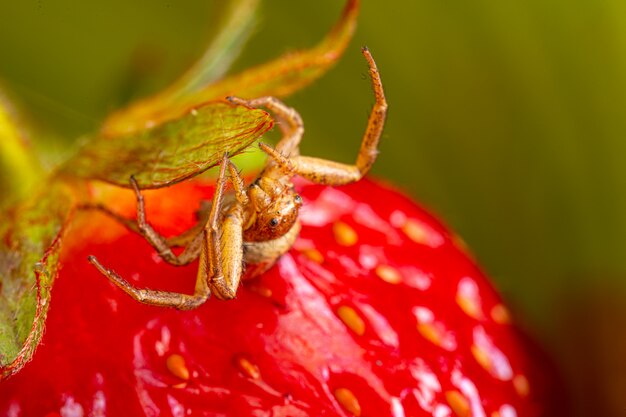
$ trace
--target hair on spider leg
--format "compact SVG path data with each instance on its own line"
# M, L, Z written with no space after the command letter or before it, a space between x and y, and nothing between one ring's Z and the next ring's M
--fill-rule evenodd
M244 176L242 175L243 173L243 169L242 169L238 167L234 164L231 165L234 166L236 173L240 176Z

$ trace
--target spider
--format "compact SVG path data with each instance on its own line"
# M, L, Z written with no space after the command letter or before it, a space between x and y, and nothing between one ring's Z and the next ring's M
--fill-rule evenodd
M245 265L260 265L256 273L264 271L291 248L301 228L297 213L303 201L295 191L291 180L296 174L316 183L334 186L357 182L369 171L377 156L377 149L386 116L387 106L381 81L375 62L367 48L362 51L367 61L375 96L375 103L370 113L367 126L355 164L349 165L299 154L299 144L304 132L302 119L298 113L274 97L265 97L249 100L233 97L227 98L232 104L267 108L280 123L282 136L275 149L261 142L260 147L269 157L265 167L256 179L246 187L236 168L227 155L223 156L212 202L201 209L199 223L177 237L165 238L157 233L146 220L144 200L136 181L131 177L130 182L137 199L137 222L117 216L105 209L128 227L142 235L158 252L165 261L174 265L185 265L200 257L194 294L189 294L136 288L114 271L105 267L92 255L88 259L99 271L135 300L151 305L172 307L183 310L196 308L204 303L212 294L219 299L229 300L235 297ZM227 172L234 191L226 195ZM180 255L175 255L171 248L185 246Z

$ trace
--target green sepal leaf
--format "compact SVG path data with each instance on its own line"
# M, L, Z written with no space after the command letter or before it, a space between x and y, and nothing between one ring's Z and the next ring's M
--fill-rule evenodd
M244 98L253 98L268 95L282 97L297 91L323 75L340 57L351 39L356 27L359 4L359 0L349 0L346 5L339 20L322 41L311 49L288 53L274 60L226 78L197 90L189 90L187 94L182 94L174 101L164 100L164 96L160 94L135 102L130 106L114 113L105 121L102 130L105 135L113 136L123 133L141 130L148 122L156 124L178 117L189 109L202 103L232 95Z
M273 126L273 121L267 112L223 102L211 102L188 111L181 117L151 128L132 133L112 137L99 136L87 142L75 157L66 162L61 170L61 174L88 179L96 179L124 187L129 187L129 179L132 174L142 189L165 187L199 174L218 164L225 152L232 156L241 152Z
M26 202L2 213L3 221L0 225L0 380L4 379L20 370L31 358L42 337L50 299L50 291L57 274L62 235L75 206L73 192L68 185L55 182L44 187Z

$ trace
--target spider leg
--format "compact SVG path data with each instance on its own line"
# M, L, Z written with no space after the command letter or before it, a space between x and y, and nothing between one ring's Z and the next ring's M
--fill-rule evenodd
M160 257L170 264L179 266L188 264L198 258L201 252L202 232L207 219L206 213L201 213L199 222L196 225L184 232L179 236L167 239L154 230L152 226L146 220L145 202L142 194L134 177L130 177L130 182L136 196L137 202L137 227L140 233L157 251ZM177 256L171 249L174 246L181 246L182 243L187 245L181 254Z
M196 292L192 295L156 290L136 288L114 271L105 267L93 256L89 256L88 259L99 271L135 300L146 304L158 306L171 307L183 310L195 308L204 303L210 294L210 291L199 291L196 287Z
M200 255L203 230L206 224L211 206L210 203L202 205L198 212L198 222L188 229L184 231L179 235L168 237L164 237L154 230L146 220L144 199L139 190L134 185L133 187L137 197L137 219L128 218L121 215L101 203L86 203L79 206L80 210L97 210L107 215L123 225L128 229L143 236L157 251L162 258L168 263L179 266L188 264L194 260ZM178 257L172 252L171 247L186 247ZM130 183L133 184L132 178Z
M239 173L236 167L232 162L233 161L228 160L228 167L231 180L234 190L236 199L239 204L243 206L247 205L249 202L249 200L244 182Z
M96 210L112 218L124 226L131 231L141 235L141 233L136 223L135 219L128 218L123 216L101 203L83 203L78 206L78 210Z
M222 203L226 179L226 171L227 159L225 155L221 168L209 218L209 224L200 235L206 238L201 240L199 268L197 276L195 289L193 295L157 290L136 288L114 271L103 266L93 255L87 259L104 275L135 300L150 305L171 307L183 310L196 308L205 302L211 294L210 281L213 277L221 275L221 265L215 261L219 252L219 248L209 244L211 240L215 241L219 235L218 217Z
M210 258L214 263L211 274L207 274L210 278L209 284L215 297L224 300L235 298L243 270L243 207L249 201L243 185L243 181L232 162L228 161L230 175L235 191L236 199L224 214L220 224L217 223L217 216L212 212L206 230L208 244L205 249L210 253Z
M277 146L275 150L262 143L258 146L273 158L286 174L302 176L314 182L327 185L342 185L360 180L370 169L378 155L378 144L382 133L387 111L387 105L381 80L374 60L367 48L363 48L363 53L369 65L369 70L375 95L375 103L370 113L367 126L355 164L351 165L312 157L295 155L291 156L284 154Z
M286 105L275 97L267 96L250 100L246 100L235 97L228 97L229 101L235 104L244 105L255 108L260 107L264 107L271 111L278 120L286 124L278 123L283 135L276 147L278 151L287 156L295 156L299 154L299 147L304 131L304 127L302 119L298 112L294 109Z

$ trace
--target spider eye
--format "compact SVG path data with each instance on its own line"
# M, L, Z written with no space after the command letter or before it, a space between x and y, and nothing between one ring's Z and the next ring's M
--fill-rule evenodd
M277 218L272 218L269 222L270 227L274 227L277 226L279 222Z
M298 194L296 194L294 198L294 201L299 204L302 203L302 199L300 195Z

